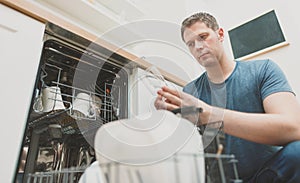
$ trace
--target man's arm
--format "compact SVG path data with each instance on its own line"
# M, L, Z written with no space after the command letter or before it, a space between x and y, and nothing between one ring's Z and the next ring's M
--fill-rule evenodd
M259 143L274 145L284 145L292 141L296 140L300 140L300 106L295 97L292 93L288 92L280 92L269 95L263 102L265 113L260 114L254 113L246 113L228 110L225 110L224 117L224 128L225 132L231 135L235 136Z
M222 120L224 121L224 129L225 133L241 138L259 143L273 145L284 145L295 140L300 140L300 106L293 94L289 92L280 92L272 94L265 98L263 102L265 113L248 113L219 108L211 106L196 98L188 94L165 87L158 91L158 96L156 102L155 101L156 108L164 108L162 109L172 110L176 108L190 105L203 108L203 112L199 114L199 119L202 124Z

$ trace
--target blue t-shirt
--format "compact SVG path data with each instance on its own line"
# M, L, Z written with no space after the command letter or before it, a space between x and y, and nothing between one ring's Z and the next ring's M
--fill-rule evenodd
M236 65L234 70L230 76L226 79L224 84L214 84L209 81L206 72L204 73L198 78L186 85L182 90L194 96L211 105L242 112L255 113L264 113L263 100L270 95L277 92L293 92L282 70L271 60L256 60L254 61L236 61ZM262 164L271 157L274 153L280 149L280 147L260 144L249 141L226 134L226 140L225 149L227 154L234 154L238 162L238 172L241 178L246 179L254 175L254 174Z

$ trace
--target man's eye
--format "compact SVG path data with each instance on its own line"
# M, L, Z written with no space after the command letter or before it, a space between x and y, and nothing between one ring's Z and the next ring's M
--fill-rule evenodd
M194 43L192 42L187 44L189 48L190 47L193 47L194 45Z
M198 38L200 41L206 40L207 36L208 35L199 35Z

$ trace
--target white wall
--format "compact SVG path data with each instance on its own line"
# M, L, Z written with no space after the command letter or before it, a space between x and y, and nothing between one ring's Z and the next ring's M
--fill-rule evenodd
M166 44L157 42L142 42L144 43L137 44L129 51L133 52L137 55L142 56L146 61L151 63L159 67L168 72L172 73L182 79L186 81L190 81L194 79L200 75L204 70L197 62L185 47L186 46L175 46L170 44Z
M286 39L290 43L289 45L258 56L252 59L265 58L271 58L280 66L285 73L293 89L300 100L300 91L299 72L300 60L297 54L299 52L300 44L299 31L300 33L300 23L297 19L300 14L297 1L293 0L282 1L278 0L253 0L249 1L231 0L222 1L220 0L197 0L197 4L188 6L187 12L190 13L196 11L207 11L215 15L218 20L220 25L227 30L235 27L269 11L274 9ZM233 57L231 52L228 37L225 43L226 48L230 54L231 57ZM189 0L186 2L193 4L193 0Z

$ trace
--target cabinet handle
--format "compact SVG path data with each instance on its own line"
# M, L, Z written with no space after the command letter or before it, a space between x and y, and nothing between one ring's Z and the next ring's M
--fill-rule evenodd
M3 29L12 33L16 33L18 31L14 29L9 27L2 24L0 24L0 29Z

